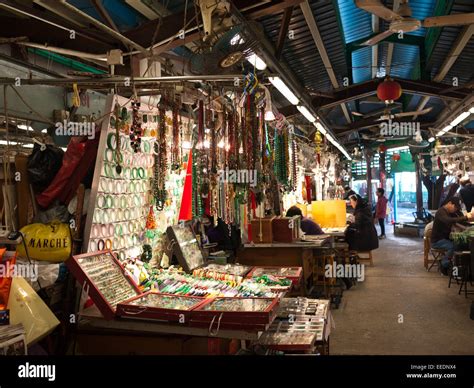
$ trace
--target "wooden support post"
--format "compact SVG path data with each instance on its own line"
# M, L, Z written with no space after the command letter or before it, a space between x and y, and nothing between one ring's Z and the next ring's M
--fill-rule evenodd
M16 188L18 209L18 230L24 226L28 224L29 218L28 216L30 207L30 189L27 168L28 156L19 154L15 156L15 165L16 173L19 173L19 180L14 179L15 184Z

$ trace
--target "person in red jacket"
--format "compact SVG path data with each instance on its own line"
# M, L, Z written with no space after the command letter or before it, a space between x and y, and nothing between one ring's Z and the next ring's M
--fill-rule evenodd
M381 229L381 233L379 237L381 239L382 239L386 238L385 233L385 222L387 207L388 200L387 199L384 195L384 191L385 192L383 188L378 188L376 194L378 198L376 205L375 219L376 218L377 218Z

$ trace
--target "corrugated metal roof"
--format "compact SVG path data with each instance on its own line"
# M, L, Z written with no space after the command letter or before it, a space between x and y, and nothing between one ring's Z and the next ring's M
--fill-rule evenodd
M437 0L409 0L409 4L412 11L412 17L416 19L423 20L428 17L433 16L436 6ZM420 36L425 36L427 29L423 28L419 28L421 29L408 33L409 35ZM387 8L393 9L393 0L388 0L385 4ZM387 29L389 23L383 21L384 29Z
M409 79L413 78L413 75L415 67L419 66L419 53L420 51L418 46L395 43L394 46L391 73L392 76L402 78Z
M300 7L295 6L289 28L294 34L294 39L287 39L281 56L287 63L305 87L309 89L322 90L333 89L327 71L323 63L303 15ZM342 35L339 28L336 11L332 3L317 4L315 3L311 5L316 22L324 43L333 68L340 82L348 74L347 69ZM261 20L267 35L273 42L277 41L283 15L271 15Z
M463 29L460 25L459 27L444 27L430 59L428 63L428 70L433 78L438 74L443 64L449 53ZM474 37L472 37L442 82L452 84L453 78L457 76L460 86L474 79L474 68L473 64L474 54ZM474 12L474 0L457 0L452 9L452 14Z
M334 0L330 2L322 2L310 1L311 6L333 67L339 80L352 71L353 83L359 83L372 79L372 47L363 47L351 53L352 69L347 69L346 56L347 44L370 37L373 33L370 14L356 7L353 0ZM307 89L323 90L333 88L303 16L299 7L295 7L289 29L295 32L295 39L286 41L282 57ZM409 79L420 77L420 47L415 39L413 44L395 43L391 66L391 76ZM432 77L438 72L463 27L446 27L441 30L439 39L436 43L430 60L427 65ZM474 67L471 62L474 57L474 38L472 38L444 80L448 84L453 76L457 76L461 85L474 78ZM435 14L438 0L410 0L413 17L422 20ZM269 16L260 19L267 35L275 43L277 39L282 19L282 14ZM384 77L389 43L384 42L378 45L379 49L377 68L377 77ZM441 99L431 98L427 106L433 107L433 111L419 119L422 121L434 121L445 106ZM474 0L455 0L450 14L474 12ZM339 106L326 113L328 121L337 124L345 124ZM420 100L417 95L410 99L406 99L405 111L414 110ZM421 29L408 35L426 37L428 29ZM388 8L393 8L393 0L382 1ZM381 20L380 31L384 31L389 24ZM368 106L361 106L361 111L366 111ZM355 109L355 104L351 103L351 109Z
M137 27L147 19L137 11L121 0L102 0L102 4L116 24L120 31L125 31ZM91 16L100 21L106 23L89 0L68 0L68 2L90 16Z
M345 0L338 0L344 34L347 43L368 37L372 34L371 18L370 14L356 7L353 1ZM394 76L404 78L412 78L414 74L414 69L419 65L419 53L420 51L418 46L402 44L395 44L393 56L391 74ZM362 82L372 78L371 64L372 60L372 51L368 48L361 48L352 54L353 76L354 82ZM422 20L429 16L433 15L436 4L436 0L411 0L410 4L413 13L413 17ZM385 66L387 55L387 44L383 43L379 45L379 63L378 61L379 76L385 76ZM427 30L423 28L408 34L418 36L424 36ZM381 19L380 32L385 31L388 27L388 23ZM391 9L393 8L393 0L386 1L386 6Z
M372 33L371 16L370 14L358 8L353 0L337 0L339 7L339 12L341 16L341 21L343 29L344 40L346 44L368 36Z
M366 81L372 79L372 47L364 47L356 51L352 52L353 80L354 83L358 83Z

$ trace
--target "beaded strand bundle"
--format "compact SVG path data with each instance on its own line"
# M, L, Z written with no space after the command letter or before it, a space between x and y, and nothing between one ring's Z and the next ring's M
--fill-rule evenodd
M165 111L165 106L161 103L158 108L159 112L159 127L157 133L157 138L154 147L155 154L154 159L155 159L153 185L153 194L156 206L159 211L163 210L166 200L167 194L166 190L167 160L166 134Z
M178 112L179 108L177 103L173 104L172 117L172 134L171 157L171 164L172 170L178 170L181 164L180 149L180 135L179 126L180 128L178 117Z
M132 108L132 125L130 131L130 135L129 135L131 142L131 146L135 153L139 152L141 148L141 144L142 130L139 115L140 102L138 100L134 100L131 104Z

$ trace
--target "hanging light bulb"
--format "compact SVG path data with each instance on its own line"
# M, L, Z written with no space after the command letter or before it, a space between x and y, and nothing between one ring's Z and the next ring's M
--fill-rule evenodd
M265 121L272 121L276 119L275 114L274 116L272 104L271 95L268 89L269 88L264 87L265 89Z
M417 131L415 138L415 141L419 143L421 143L423 140L421 133L421 131Z

